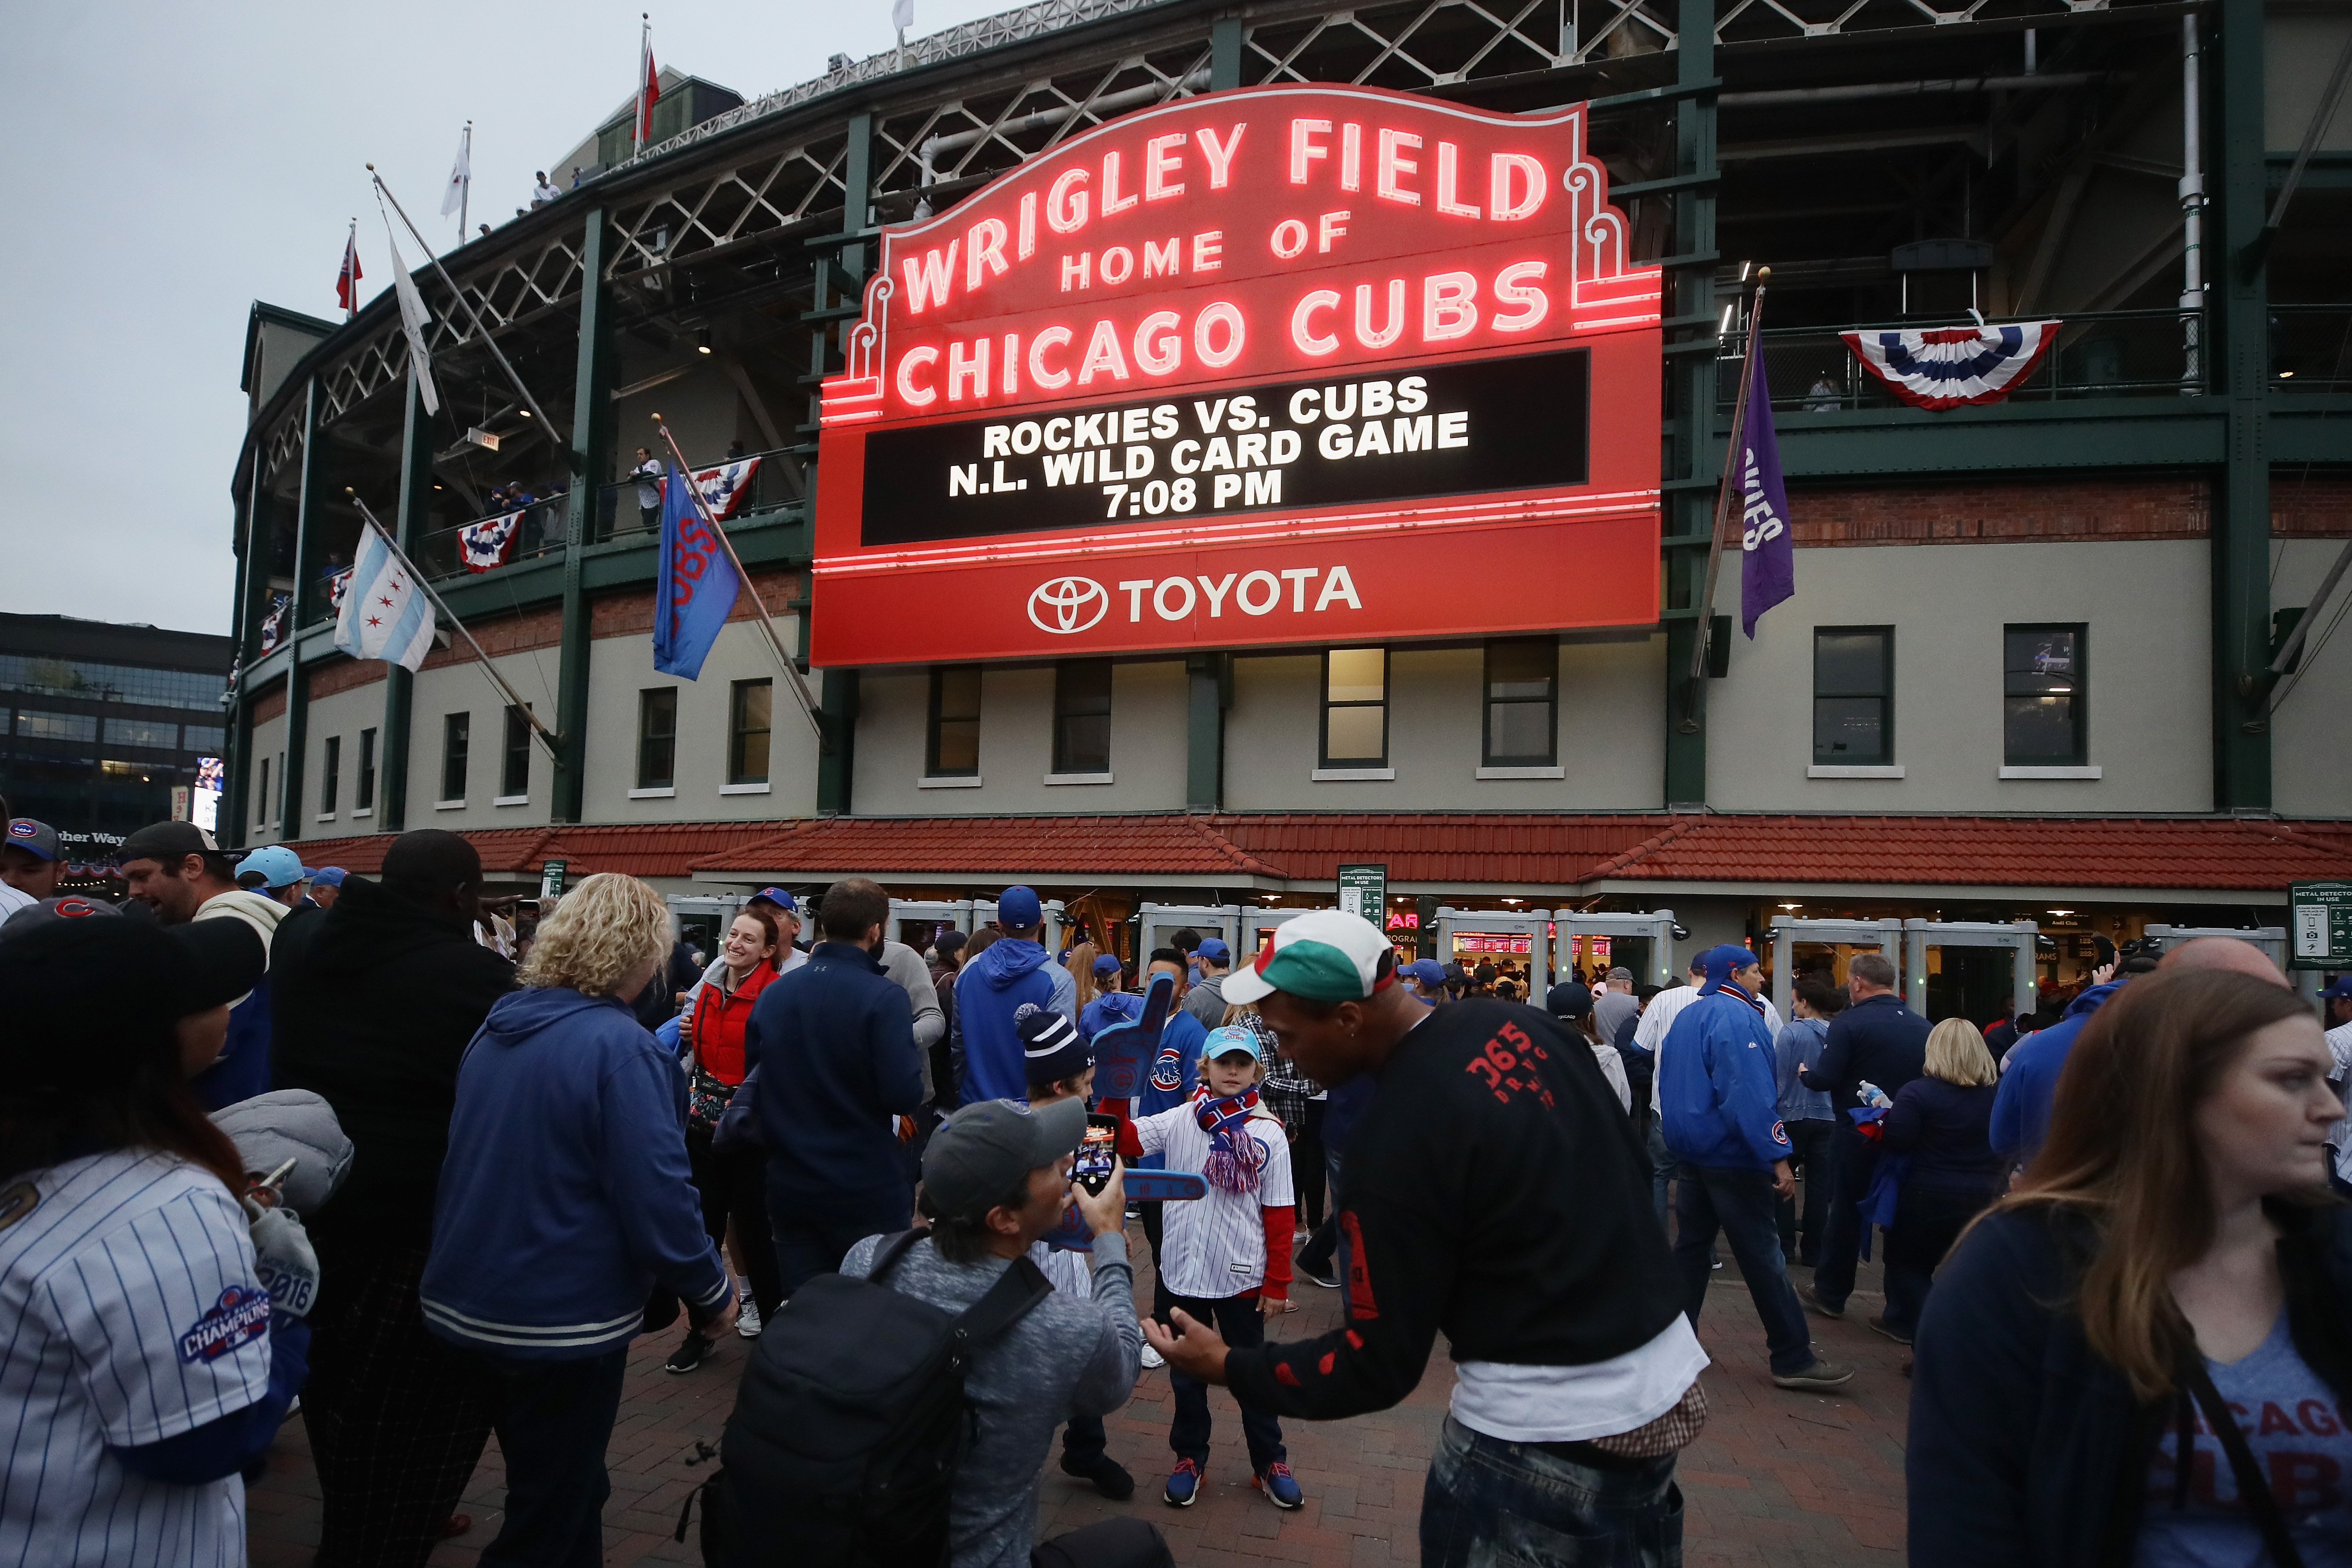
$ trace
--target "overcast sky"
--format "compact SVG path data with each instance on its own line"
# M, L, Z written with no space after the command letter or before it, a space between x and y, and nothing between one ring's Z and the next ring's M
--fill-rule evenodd
M357 216L366 296L389 285L384 237L363 168L373 160L421 227L446 249L457 220L436 216L464 121L473 120L474 215L487 217L527 201L534 170L564 154L633 90L643 0L482 4L425 0L389 10L259 1L236 6L96 3L10 8L18 152L0 164L0 201L11 237L0 255L0 464L12 477L0 608L226 633L234 588L229 487L246 418L238 357L254 299L326 318L338 314L333 286L350 219ZM832 51L862 58L890 47L889 0L786 0L772 4L654 4L656 61L753 97L819 75ZM916 37L1008 8L1005 0L917 0Z

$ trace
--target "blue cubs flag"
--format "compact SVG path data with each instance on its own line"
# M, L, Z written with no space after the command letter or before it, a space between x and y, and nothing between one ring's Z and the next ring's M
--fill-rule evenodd
M1739 447L1742 466L1742 620L1744 632L1752 641L1757 622L1766 611L1794 595L1793 544L1763 355L1751 341L1748 373L1751 378Z
M726 549L695 509L687 480L672 464L664 483L654 641L654 663L658 672L695 679L736 602L740 582Z

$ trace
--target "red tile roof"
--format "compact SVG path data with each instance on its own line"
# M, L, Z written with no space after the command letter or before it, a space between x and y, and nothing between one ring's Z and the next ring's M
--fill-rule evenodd
M688 877L691 862L772 833L773 824L753 822L654 825L566 826L473 830L464 833L480 853L485 871L495 874L535 873L544 859L564 859L570 879L599 871L621 871L643 877ZM396 835L380 834L352 837L298 840L293 846L310 866L339 865L347 870L371 876L380 874L383 855Z
M1221 830L1223 819L1192 816L1154 815L1121 816L858 818L833 817L800 820L776 833L696 860L698 870L794 873L866 872L877 876L953 872L1020 876L1081 875L1280 877L1286 873L1240 847Z

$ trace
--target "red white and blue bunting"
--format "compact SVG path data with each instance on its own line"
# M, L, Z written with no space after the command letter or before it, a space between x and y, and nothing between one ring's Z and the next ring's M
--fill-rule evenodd
M1987 326L1842 332L1841 337L1862 364L1906 403L1933 411L2001 401L2031 374L2055 341L2063 322L2046 321Z
M273 651L285 640L291 595L278 592L270 596L270 605L261 623L259 636L259 653L266 655Z
M462 527L458 531L462 559L469 573L486 573L509 561L524 511L518 510Z
M715 519L723 521L733 517L752 488L761 461L761 458L751 457L723 464L718 467L695 471L693 480Z
M350 568L331 576L328 586L331 602L331 618L339 618L344 600L351 584L352 574Z

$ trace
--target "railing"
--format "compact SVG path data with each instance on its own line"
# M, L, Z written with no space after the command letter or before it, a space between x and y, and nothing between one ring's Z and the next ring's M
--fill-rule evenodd
M2119 396L2163 396L2206 391L2213 361L2208 321L2194 313L2168 310L2085 313L2063 317L2059 337L2029 375L2011 388L2008 400L2025 402ZM1975 325L1965 318L1958 321L1913 320L1848 327L1765 329L1760 342L1775 411L1826 413L1900 407L1906 405L1858 361L1841 339L1840 332ZM1718 366L1718 409L1732 411L1743 366L1738 338L1726 338ZM2188 332L2192 326L2210 344L2191 366Z
M659 483L625 479L599 487L591 541L604 542L658 531L660 524ZM760 458L756 474L730 514L735 518L801 499L801 471L796 459L786 450L780 448L711 459L694 459L699 472L730 463Z
M2352 304L2320 304L2316 305L2273 305L2270 313L2269 354L2272 389L2281 392L2307 394L2352 392Z

